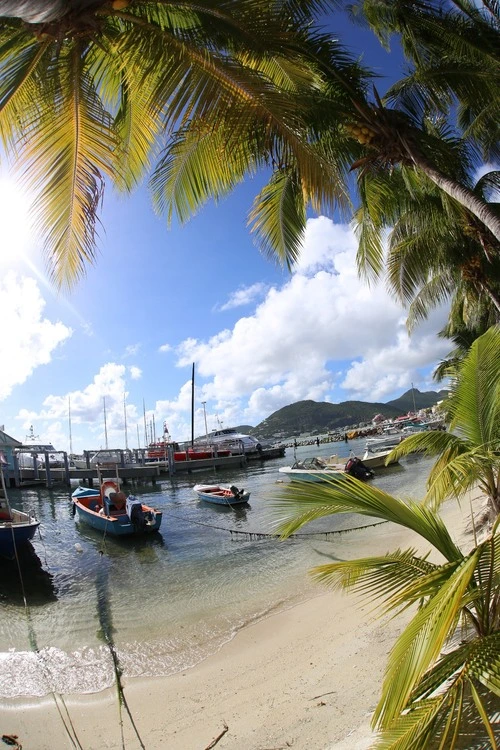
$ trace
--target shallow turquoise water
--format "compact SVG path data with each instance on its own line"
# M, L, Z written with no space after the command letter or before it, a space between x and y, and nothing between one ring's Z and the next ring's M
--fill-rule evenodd
M12 506L34 509L42 525L33 545L37 558L23 569L24 589L29 611L25 609L17 569L3 562L0 586L0 697L43 695L50 692L73 693L96 692L114 683L114 672L108 644L115 644L125 676L163 676L192 666L216 650L246 624L292 604L319 591L306 572L328 556L342 557L356 552L356 532L328 538L306 536L284 542L251 534L269 533L271 521L270 504L283 488L279 467L293 462L293 450L288 448L286 457L236 471L181 475L154 488L134 489L146 502L164 510L161 533L146 539L106 539L73 517L70 494L66 489L9 491ZM394 494L422 498L431 461L411 456L399 466L378 472L374 484ZM248 488L251 492L249 505L232 510L198 502L192 488L197 482L216 482ZM360 456L364 441L297 448L297 457L337 454L347 456L351 448ZM367 519L352 516L323 519L321 529L330 530L367 524Z

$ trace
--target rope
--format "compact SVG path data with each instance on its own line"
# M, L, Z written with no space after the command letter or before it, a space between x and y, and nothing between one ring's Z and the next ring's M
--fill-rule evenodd
M224 527L193 520L187 522L197 525L217 530L224 531L236 536L241 535L249 537L251 539L269 538L280 539L279 533L273 533L246 531ZM288 538L303 538L320 536L326 539L330 536L343 534L374 527L383 524L387 523L387 521L379 521L374 523L345 529L341 529L329 531L322 531L298 533L291 534ZM187 520L183 517L169 511L168 515L183 521Z

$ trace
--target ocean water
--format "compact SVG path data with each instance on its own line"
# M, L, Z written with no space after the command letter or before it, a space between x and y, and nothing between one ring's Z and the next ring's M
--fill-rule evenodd
M100 691L113 684L115 677L112 650L117 653L121 670L127 678L168 675L189 668L216 651L246 625L317 593L320 587L309 578L307 570L331 556L339 558L356 554L356 531L327 538L310 534L282 542L268 536L272 522L271 505L286 481L277 469L294 461L294 449L287 449L287 457L230 471L183 474L158 485L133 489L147 503L164 510L161 531L150 538L117 540L103 535L75 519L68 488L11 490L8 496L13 507L34 509L42 525L33 542L33 554L22 560L22 586L16 564L0 560L0 697L41 696L50 693L86 693ZM398 496L421 498L432 461L421 457L408 457L398 466L378 471L374 484ZM249 505L231 509L199 502L192 488L198 482L232 484L251 491ZM346 457L351 449L362 456L363 440L297 448L297 458L335 453ZM320 528L329 531L367 525L368 519L353 515L323 518Z

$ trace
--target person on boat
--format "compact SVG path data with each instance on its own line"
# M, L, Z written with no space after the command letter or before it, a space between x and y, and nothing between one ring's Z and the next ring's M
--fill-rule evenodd
M122 511L125 507L126 502L127 498L124 492L120 491L110 493L108 497L105 498L105 509L108 514L113 510L118 511Z

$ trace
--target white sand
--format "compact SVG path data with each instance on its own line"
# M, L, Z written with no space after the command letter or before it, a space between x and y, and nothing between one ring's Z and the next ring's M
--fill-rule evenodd
M124 681L126 698L137 732L127 712L123 710L123 744L115 691L85 696L66 696L56 704L52 696L42 699L3 701L0 707L1 734L17 734L24 750L64 750L80 746L71 741L65 728L72 723L81 747L87 750L115 749L140 750L204 750L227 728L215 747L219 750L364 750L370 746L370 717L378 699L387 656L404 623L403 619L384 621L375 619L370 605L361 606L355 595L334 594L318 584L318 595L306 602L245 628L216 654L194 668L170 677ZM390 524L363 532L368 542L366 553L382 553L400 546L416 545L419 538ZM443 514L449 527L458 535L464 527L464 518L456 503L448 503Z

